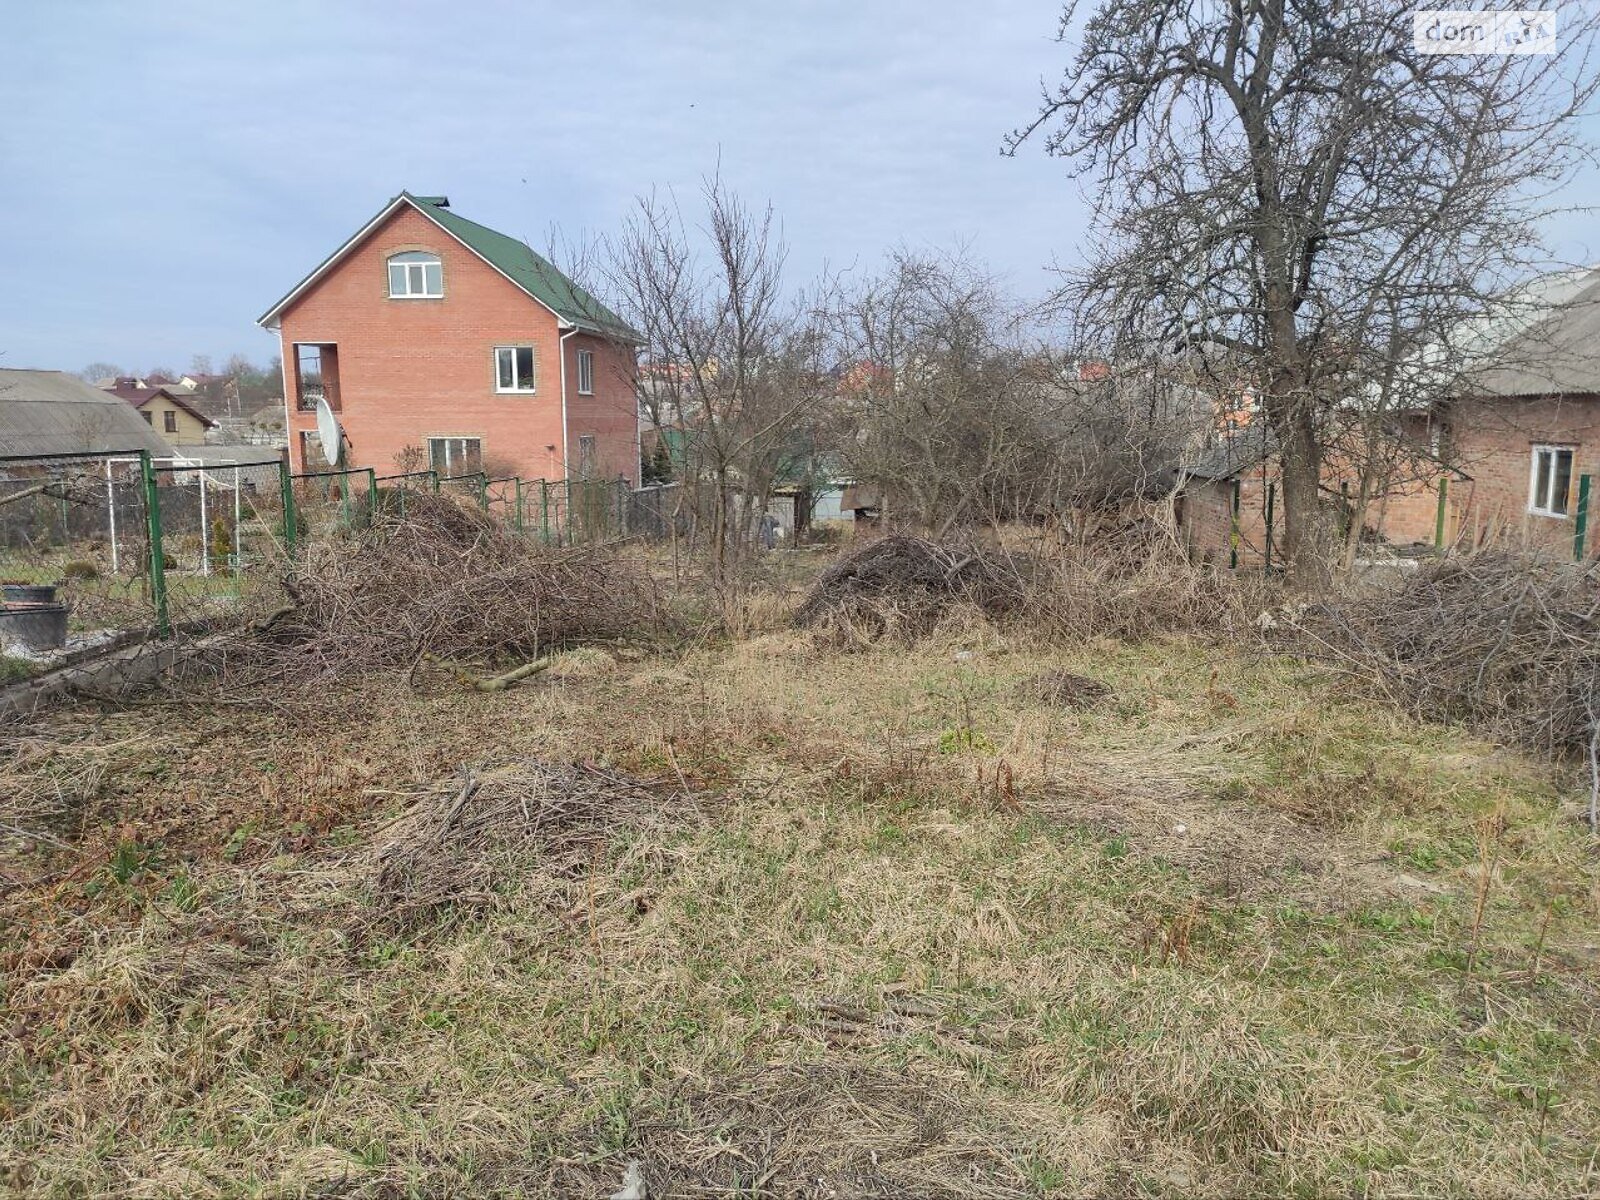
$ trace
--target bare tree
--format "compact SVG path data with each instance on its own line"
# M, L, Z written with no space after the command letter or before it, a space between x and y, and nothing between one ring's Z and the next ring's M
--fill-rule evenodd
M705 222L701 238L692 237L675 204L645 197L617 236L607 241L601 271L626 320L644 337L640 401L653 424L677 439L683 464L682 482L694 509L709 525L713 580L721 590L733 558L750 545L755 516L764 509L779 470L820 396L817 356L820 345L807 305L784 291L784 249L771 209L752 210L713 176L704 186Z
M1148 367L1120 373L1096 356L1054 348L1036 323L1037 313L1008 297L990 274L963 256L900 252L892 254L883 272L851 288L837 288L830 308L845 432L839 441L855 479L879 489L891 514L938 532L963 522L1034 518L1114 505L1169 482L1189 427L1174 419L1169 381Z
M1331 529L1318 490L1331 443L1363 406L1369 435L1384 419L1372 413L1418 384L1442 386L1452 373L1442 361L1428 375L1395 371L1492 297L1538 249L1536 225L1548 196L1584 152L1574 121L1596 94L1590 58L1598 18L1565 6L1555 55L1427 54L1413 44L1413 18L1421 3L1374 0L1100 0L1088 15L1078 56L1033 122L1007 139L1012 152L1032 135L1098 181L1098 254L1068 289L1087 321L1129 356L1158 345L1190 351L1226 389L1255 389L1281 455L1286 543L1291 569L1304 576L1321 572ZM1081 5L1074 0L1061 21L1063 41Z
M100 361L88 363L79 373L80 378L89 383L95 384L104 379L115 379L127 374L121 367L113 363Z

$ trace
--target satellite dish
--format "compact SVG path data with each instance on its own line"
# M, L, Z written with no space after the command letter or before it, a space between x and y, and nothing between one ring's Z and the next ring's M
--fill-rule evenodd
M335 469L341 465L342 454L343 432L337 417L325 398L318 400L316 415L317 430L324 458Z

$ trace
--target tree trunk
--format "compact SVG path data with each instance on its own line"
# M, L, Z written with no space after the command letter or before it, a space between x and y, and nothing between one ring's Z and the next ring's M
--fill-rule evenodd
M1292 585L1305 590L1314 590L1325 585L1331 578L1329 531L1319 498L1321 449L1310 404L1290 402L1273 425L1278 438L1282 479L1286 574Z

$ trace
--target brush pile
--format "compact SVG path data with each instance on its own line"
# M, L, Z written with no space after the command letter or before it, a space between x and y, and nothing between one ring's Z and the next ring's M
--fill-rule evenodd
M1587 750L1600 716L1600 568L1505 551L1494 551L1427 564L1392 590L1366 594L1304 611L1291 627L1315 655L1375 680L1396 704L1421 718L1464 722L1502 741L1552 753Z
M384 670L413 668L425 658L455 664L516 665L563 647L640 635L658 627L658 597L644 572L627 568L613 554L596 547L547 548L535 545L487 515L448 495L410 497L404 514L381 514L371 526L344 537L311 542L283 584L290 601L252 639L262 666L288 682L319 681Z
M558 886L586 877L601 850L620 831L665 826L669 810L677 820L699 816L698 799L680 790L673 796L650 782L588 764L562 764L529 759L465 774L463 779L444 781L424 795L377 846L376 908L383 921L404 928L448 909L457 916L493 905L499 886L512 874L528 882L535 873Z
M796 626L851 629L872 638L894 633L913 637L927 634L955 605L971 605L991 617L1011 612L1023 601L1023 579L1008 563L971 546L949 546L905 534L892 534L847 554L824 572L795 614Z

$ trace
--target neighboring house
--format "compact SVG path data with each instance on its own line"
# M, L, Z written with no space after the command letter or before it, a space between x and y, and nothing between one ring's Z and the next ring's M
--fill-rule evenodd
M1447 538L1456 545L1478 545L1507 542L1570 549L1582 475L1600 478L1600 267L1548 274L1531 282L1514 297L1506 311L1474 323L1463 334L1479 364L1455 398L1425 413L1411 414L1412 436L1432 438L1443 457L1469 476L1449 491ZM1599 485L1589 511L1591 529L1600 513ZM1593 555L1597 538L1591 532L1586 550Z
M173 391L169 385L154 384L131 377L122 377L104 390L124 400L139 412L145 422L160 432L167 442L177 446L202 444L214 422L198 410L189 398Z
M176 454L173 446L153 429L129 403L66 372L40 370L0 369L0 456L148 451L154 458L167 459Z
M621 320L522 242L455 215L445 197L401 193L260 318L261 326L279 332L284 366L286 421L292 465L297 472L322 461L316 429L317 401L325 398L343 425L345 465L387 473L428 465L448 476L484 470L536 479L623 477L637 485L640 467L635 335Z
M1489 315L1466 322L1452 336L1458 350L1473 364L1450 400L1398 412L1381 448L1394 463L1384 494L1368 503L1366 529L1394 546L1431 545L1441 534L1445 544L1464 548L1507 543L1568 551L1572 546L1582 475L1596 478L1590 518L1600 517L1600 267L1542 275L1520 289ZM1227 421L1220 445L1185 468L1178 510L1186 538L1197 554L1219 558L1231 548L1233 487L1239 485L1239 561L1256 562L1264 555L1266 493L1278 480L1278 462L1263 423L1254 414L1242 424ZM1325 466L1324 497L1336 502L1341 488L1355 492L1355 473L1334 461ZM1282 541L1281 497L1278 493L1274 546ZM1589 535L1585 551L1595 555L1600 537Z

